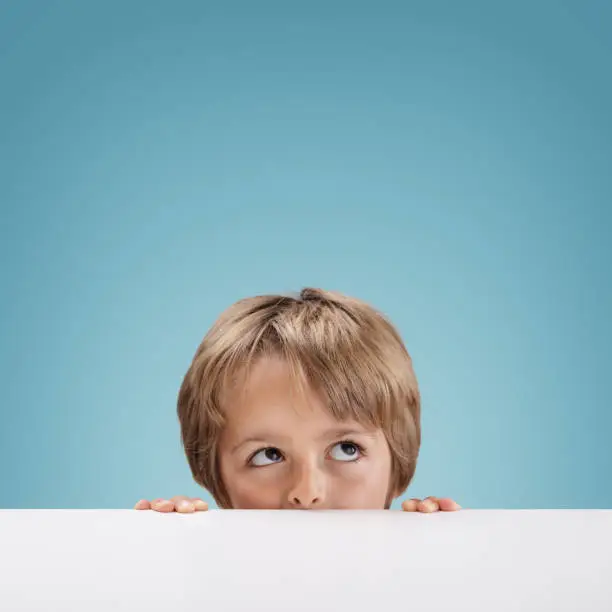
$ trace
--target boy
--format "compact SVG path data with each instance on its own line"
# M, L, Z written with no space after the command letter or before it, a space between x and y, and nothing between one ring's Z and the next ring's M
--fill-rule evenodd
M388 509L393 499L402 494L413 478L421 442L420 415L420 394L410 357L396 329L382 314L358 299L318 289L304 288L297 297L276 295L258 296L240 300L222 313L202 342L183 381L177 401L183 446L195 481L210 492L220 508L257 509ZM169 500L139 501L134 508L166 512L207 510L207 504L200 499L177 496ZM453 500L430 497L425 500L411 499L403 502L403 510L425 512L460 509Z

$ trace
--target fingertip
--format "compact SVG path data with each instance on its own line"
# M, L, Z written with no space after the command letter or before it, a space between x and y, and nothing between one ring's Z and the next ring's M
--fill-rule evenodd
M208 510L208 504L204 501L198 498L193 498L192 501L197 512L198 511L204 511Z
M439 510L439 506L437 502L434 501L430 498L428 498L419 503L418 508L419 512L424 513L430 513L435 512Z
M191 501L185 500L181 500L175 503L175 508L177 512L182 513L191 513L195 512L195 505Z
M402 503L402 507L403 511L410 512L416 512L417 510L418 505L419 501L418 499L408 499L410 500L406 500Z
M169 500L162 499L158 499L151 502L151 509L158 512L163 512L165 513L174 511L174 504Z
M146 510L150 509L150 505L148 501L148 500L143 499L138 501L136 505L134 507L135 510Z
M453 500L449 498L439 499L439 506L441 510L446 511L456 511L462 508L458 503Z

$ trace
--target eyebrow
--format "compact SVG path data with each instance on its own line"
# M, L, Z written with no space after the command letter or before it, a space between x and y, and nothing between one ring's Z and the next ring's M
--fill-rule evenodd
M335 428L327 430L317 437L317 440L336 438L341 438L352 435L357 435L372 438L376 438L376 433L372 431L353 429L355 428ZM282 439L286 439L286 436L266 432L262 432L249 437L241 441L232 448L232 453L236 452L239 448L248 443L253 442L266 443L266 440L273 438Z

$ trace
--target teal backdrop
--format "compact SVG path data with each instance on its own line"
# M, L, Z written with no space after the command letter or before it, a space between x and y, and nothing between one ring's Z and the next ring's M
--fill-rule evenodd
M0 5L0 508L129 508L140 498L202 493L192 479L180 443L175 404L179 384L204 333L227 305L248 295L317 286L356 295L379 307L397 324L412 355L423 393L423 445L416 476L407 496L447 495L472 508L612 508L612 407L610 398L612 326L612 3L601 1L347 1L271 2L4 0Z

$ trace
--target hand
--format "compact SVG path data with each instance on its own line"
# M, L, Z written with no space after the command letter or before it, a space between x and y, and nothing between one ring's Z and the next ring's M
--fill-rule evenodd
M439 498L431 496L424 500L420 500L415 498L409 500L405 500L402 504L402 510L409 512L413 512L428 513L440 511L457 511L462 507L450 498Z
M176 512L183 513L192 513L198 511L204 511L208 510L208 504L199 498L192 498L185 496L174 496L170 500L162 499L156 499L150 502L147 500L140 500L133 508L137 510L151 510L164 513Z

